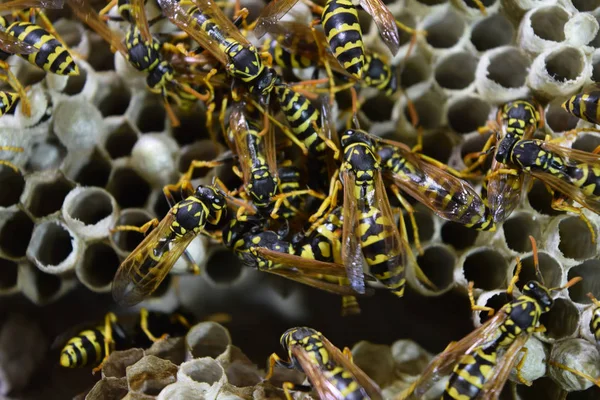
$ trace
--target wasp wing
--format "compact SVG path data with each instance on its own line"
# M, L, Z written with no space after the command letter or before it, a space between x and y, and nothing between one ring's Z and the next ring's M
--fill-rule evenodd
M344 220L342 236L342 260L346 269L347 275L351 285L357 293L364 293L365 289L364 276L364 259L361 246L358 240L358 226L359 224L357 208L358 207L357 200L354 194L355 181L354 174L348 171L342 171L342 176L344 197L343 212L342 212Z
M314 362L313 359L305 349L298 345L293 345L290 349L291 352L301 366L303 371L312 385L314 390L317 392L321 400L344 400L345 397L330 379L331 373Z
M366 12L370 14L378 27L381 36L384 42L393 54L396 55L400 47L400 38L394 15L389 10L382 0L360 0L360 5Z
M132 15L135 22L135 25L139 30L144 40L149 43L153 42L153 38L151 34L149 25L145 10L145 0L131 0Z
M230 128L235 144L236 151L243 174L243 181L247 184L250 180L252 159L247 141L247 137L249 134L250 127L243 110L244 106L243 103L236 103L230 115Z
M61 9L63 8L64 4L64 0L13 0L0 4L0 14L3 14L8 11L21 10L29 8Z
M291 8L296 4L298 0L274 0L264 7L256 22L253 32L258 39L262 38L267 32L278 25L279 20L288 13Z
M320 275L322 276L306 274L298 271L279 268L266 271L272 274L280 276L312 287L338 295L344 296L348 295L353 297L358 295L352 287L342 284L342 282L334 283L327 281L328 276ZM375 291L372 289L367 289L363 295L372 295Z
M40 50L24 42L19 40L13 36L5 32L0 31L0 50L4 51L11 54L31 54L39 51Z
M278 265L283 266L274 268L277 269L286 269L286 267L293 267L303 273L312 274L321 274L339 277L346 277L346 271L343 265L306 258L291 254L272 250L261 247L255 249L256 253L273 262Z
M217 3L212 0L193 0L196 5L202 13L210 18L226 38L232 39L238 42L245 47L251 46L251 44L245 36L241 33L239 29L223 12Z
M515 208L519 205L525 181L526 175L522 174L514 175L501 173L491 174L501 169L511 169L507 165L499 162L494 159L488 175L486 186L486 192L487 202L495 222L499 223L505 221Z

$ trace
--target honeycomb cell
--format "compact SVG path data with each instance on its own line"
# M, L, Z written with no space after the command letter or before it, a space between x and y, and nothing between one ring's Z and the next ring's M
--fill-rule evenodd
M415 28L417 24L415 17L409 13L404 12L400 15L396 16L396 20L401 23L410 28ZM412 34L401 29L398 29L400 46L404 46L410 42L412 37Z
M84 188L78 187L70 192L65 199L62 211L62 215L66 223L75 233L85 240L95 240L107 237L117 217L118 213L117 205L115 200L108 192L101 188L91 187Z
M400 73L400 78L399 82L401 87L405 89L417 84L427 81L430 77L432 73L432 69L431 65L420 53L409 58L406 62Z
M502 307L514 299L510 296L504 291L493 291L491 292L484 292L479 298L476 303L483 306L493 308L495 312L499 311ZM479 311L475 317L480 324L484 323L491 318L487 311Z
M531 207L538 212L545 215L554 216L564 213L556 210L551 207L552 201L552 195L548 191L544 184L538 180L535 180L528 194L528 200Z
M462 224L450 221L448 221L443 224L441 231L441 237L443 242L452 246L455 250L459 251L464 250L473 246L477 237L479 232L473 229L466 227Z
M504 236L507 246L512 250L521 253L532 251L531 244L529 237L540 238L541 236L541 229L534 216L526 213L515 214L503 223Z
M565 257L578 260L583 260L594 257L597 252L596 245L593 241L592 233L585 222L580 217L570 216L562 220L559 224L559 236L560 238L559 249Z
M442 88L450 90L461 90L467 88L475 79L475 73L478 61L478 58L472 54L465 51L454 53L449 55L440 60L435 69L434 76L436 81Z
M452 102L448 109L447 116L449 125L456 133L464 134L476 131L480 127L485 126L491 111L491 106L481 98L474 95L468 95Z
M488 93L486 92L503 89L516 89L523 88L526 82L527 75L530 64L530 59L517 48L509 46L505 46L493 50L486 54L481 60L477 72L478 78L476 81L481 94L486 98L492 98L501 94ZM490 86L488 81L494 84ZM506 101L509 99L503 99L500 101ZM481 73L479 72L481 67Z
M413 99L413 105L419 120L419 126L425 129L435 129L441 126L443 111L443 101L441 96L431 91L416 99ZM409 109L406 105L404 109L404 114L407 121L411 121L411 114Z
M25 186L25 180L22 174L16 172L11 168L4 165L0 165L0 187L3 187L0 191L0 207L9 207L18 203L22 193L23 193Z
M573 143L572 148L578 150L589 152L593 152L600 144L600 136L592 134L587 133L581 133L578 137Z
M471 251L465 258L462 268L465 279L470 282L474 282L474 287L486 290L492 290L501 288L505 284L508 267L508 263L502 254L495 250L490 248L482 248Z
M88 36L90 44L90 54L87 61L95 71L115 71L114 55L110 49L110 45L106 41L102 39L94 32L88 32Z
M571 279L575 277L580 277L584 279L568 289L570 299L575 302L581 304L590 304L591 302L586 293L592 293L596 298L600 298L600 280L598 276L600 272L600 260L596 259L590 259L568 270L568 279Z
M417 257L417 263L425 275L436 287L438 292L442 292L453 285L453 271L456 260L454 254L446 248L438 245L433 245L424 250L424 254Z
M581 12L588 12L596 10L600 5L600 0L571 0L571 2L576 9Z
M448 49L456 45L464 35L466 27L465 22L460 15L448 7L444 12L429 15L423 20L422 29L427 31L426 41L433 49Z
M475 134L464 142L461 147L461 158L463 158L469 154L480 153L484 147L485 144L489 138L493 134L490 130L489 132L482 134ZM491 166L492 157L488 157L484 162L483 166L476 170L484 173L488 171Z
M537 380L533 381L531 386L521 385L517 385L516 389L519 397L522 400L535 400L540 399L555 400L559 400L560 388L554 381L546 377L544 377Z
M565 40L564 27L569 19L569 15L567 11L561 7L555 6L548 7L540 7L531 14L530 18L533 31L537 36L543 39L556 42L561 42Z
M553 340L559 340L574 336L578 330L580 322L580 312L570 300L562 298L556 298L553 306L549 312L542 315L540 321L546 328L546 332L544 332L543 337Z
M27 164L26 169L30 171L40 171L59 168L59 167L67 155L67 149L55 136L48 136L41 141L34 143L31 148L31 153Z
M174 127L172 133L175 140L181 147L209 137L209 135L206 126L206 111L200 111L199 106L195 112L180 116L180 126Z
M103 99L98 103L98 107L103 117L124 115L131 101L131 90L119 80L119 83L113 87L111 89Z
M32 235L31 242L27 250L28 257L35 263L37 267L47 273L56 274L63 274L68 272L72 272L80 247L77 237L62 223L58 221L45 221L35 227Z
M63 91L66 95L73 96L81 93L84 89L88 79L88 72L86 68L80 68L80 72L79 75L75 75L67 77L67 83Z
M366 100L364 104L362 105L361 110L371 122L385 122L390 120L394 104L394 100L390 97L384 94L380 94Z
M126 256L137 247L144 237L142 233L131 231L116 231L110 235L110 239L113 246L122 256ZM123 225L141 226L152 219L152 217L149 212L143 209L127 209L122 212L115 223L115 227Z
M454 146L454 141L449 132L447 131L441 130L423 137L423 147L421 153L443 163L447 163L451 155L452 149Z
M560 263L553 257L549 254L543 251L539 251L538 254L539 264L539 268L543 281L544 286L549 288L554 287L559 287L562 283L562 279L563 269ZM534 256L531 254L521 258L522 270L519 276L519 280L517 283L517 287L522 288L524 284L533 280L540 281L536 272L534 265ZM512 263L514 267L511 271L511 277L516 271L516 264Z
M165 130L165 124L166 112L163 104L157 101L148 101L142 109L137 117L135 124L141 133L156 132L161 132Z
M241 262L235 254L228 250L217 250L210 255L206 263L205 270L209 280L218 285L225 285L234 283L235 281L239 279L243 272L243 267Z
M553 101L547 106L545 113L545 122L550 129L554 132L563 132L568 131L575 128L579 120L580 119L567 112L561 107L562 101Z
M93 186L104 187L107 183L110 175L111 167L110 162L103 157L100 152L95 149L90 156L85 159L80 165L65 171L67 176L83 186Z
M16 262L2 258L0 258L0 294L11 293L17 289L18 277L18 265Z
M0 217L4 220L0 228L0 250L5 256L17 259L25 256L27 248L31 239L34 226L33 222L23 211L19 210L19 211L7 213Z
M107 244L101 242L97 242L89 245L85 250L82 258L75 269L78 278L85 286L95 291L104 291L108 290L116 272L120 264L119 258L115 251Z
M59 276L45 273L29 263L27 262L20 264L19 274L22 278L22 292L27 298L37 305L42 305L47 304L58 298L63 290L64 281Z
M211 140L203 140L181 148L179 158L177 161L178 166L177 167L179 172L183 174L187 172L193 160L207 160L207 161L216 159L219 154L219 149ZM196 179L205 177L213 168L195 168L191 179Z
M430 211L422 209L418 206L415 210L414 216L417 226L420 241L425 242L431 240L435 232L435 224L433 220L433 216ZM406 227L407 234L407 238L411 243L414 242L414 237L413 228L409 218L406 212L404 212L405 223Z
M137 134L133 128L127 120L125 120L120 124L109 132L104 143L104 147L111 158L111 159L115 159L131 155L131 152L135 144L138 139Z
M33 216L39 218L49 215L60 210L63 204L64 199L71 190L74 185L61 174L50 176L43 173L39 177L39 179L29 178L28 187L29 194L24 201L26 207Z
M548 75L558 82L563 82L572 81L579 77L582 74L585 67L586 61L582 53L575 48L565 47L555 52L549 54L545 60L546 68Z
M489 16L475 23L472 29L471 36L471 42L477 50L481 52L503 46L508 45L512 42L514 35L514 28L508 19L500 13L497 13Z
M113 170L109 181L107 185L107 190L113 195L120 207L124 208L139 207L143 207L148 199L151 189L150 185L134 170L128 167L118 167Z

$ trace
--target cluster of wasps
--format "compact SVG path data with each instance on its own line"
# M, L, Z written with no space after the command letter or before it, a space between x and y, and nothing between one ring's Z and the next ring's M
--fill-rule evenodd
M159 14L149 20L144 0L117 0L98 11L88 0L66 0L71 12L120 53L132 67L146 74L147 89L161 95L173 126L179 123L177 113L192 112L198 101L205 103L212 139L229 147L229 152L217 160L195 160L180 181L163 189L172 208L161 221L153 220L141 227L119 226L115 230L136 230L148 235L118 268L113 284L113 298L122 305L133 306L154 293L181 255L187 258L193 271L199 270L185 249L196 236L204 234L235 252L245 265L342 296L342 314L360 313L357 297L372 294L375 286L382 286L400 298L404 295L406 269L412 267L423 284L435 287L419 269L410 248L401 208L407 209L418 250L418 231L411 204L403 197L402 191L443 218L482 231L492 231L517 208L530 176L540 180L554 193L553 207L579 214L590 225L580 207L600 213L600 156L562 146L559 140L533 138L543 121L541 107L532 99L515 100L500 107L496 119L485 128L495 132L480 153L466 156L467 170L459 172L402 144L376 137L361 129L357 118L350 117L340 135L333 119L332 97L346 89L352 93L351 117L360 108L357 91L368 86L391 96L398 92L398 72L385 55L365 49L356 6L371 15L392 55L400 46L399 26L416 36L417 32L398 23L381 0L327 0L324 6L306 2L318 18L311 26L281 20L297 1L291 0L272 1L254 23L246 23L247 12L237 6L234 21L212 0L157 0ZM546 288L541 277L522 286L521 293L479 328L441 353L401 398L419 398L443 376L450 375L443 399L497 399L529 335L543 330L539 318L553 307L552 293L576 284L578 277L559 288ZM267 379L271 377L275 365L303 370L322 399L383 398L379 387L354 364L350 352L341 351L313 328L289 329L280 339L290 358L287 362L273 354ZM48 72L65 75L79 74L75 61L44 16L45 27L37 26L32 18L43 14L38 8L61 8L60 0L14 0L0 5L0 11L11 10L16 20L10 25L1 18L0 47L4 55L16 54ZM115 314L108 314L100 327L82 331L65 345L60 364L69 367L99 364L114 349L141 344L119 326ZM20 98L24 113L30 112L26 92L4 62L1 76L16 92L0 92L0 112L6 113ZM566 111L597 124L599 92L575 96L564 104ZM226 184L217 178L212 185L191 186L194 169L230 165L239 179ZM475 175L491 154L493 164L485 173L482 196L465 180ZM161 334L181 334L189 325L184 318L169 318L160 330ZM297 82L289 81L290 69L314 69L315 80ZM139 327L151 343L158 338L149 329L149 313L141 311ZM600 337L600 304L594 299L598 309L592 321L592 331ZM125 25L124 39L107 24L116 19ZM259 38L268 34L260 50L246 37L251 31ZM306 388L286 382L285 393ZM219 125L211 122L220 102ZM507 290L511 295L518 279L518 271ZM321 68L327 71L327 79L317 79ZM473 310L482 309L474 305L471 286L470 296ZM171 27L157 33L155 26ZM115 7L118 17L109 13Z

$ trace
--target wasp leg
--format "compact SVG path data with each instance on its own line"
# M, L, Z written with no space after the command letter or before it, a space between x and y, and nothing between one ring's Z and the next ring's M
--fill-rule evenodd
M523 353L522 357L519 362L516 366L516 374L517 378L521 384L523 384L527 386L531 386L532 382L527 380L522 376L521 371L525 363L527 357L528 351L529 350L525 347L524 347L519 350Z
M420 242L418 226L414 215L415 211L411 204L401 195L400 190L397 185L392 185L390 188L397 198L401 204L404 209L408 212L411 225L413 230L413 234L415 245L419 254L419 255L423 255L423 250Z
M406 237L406 227L404 217L401 212L399 215L399 224L400 234L402 239L406 244L406 250L414 266L415 270L415 275L418 280L433 290L438 290L437 286L429 279L423 271L418 264L417 260L414 256Z
M20 147L6 146L0 146L0 151L24 152L24 149ZM15 171L15 173L20 174L20 171L18 167L12 163L8 161L4 160L0 160L0 165L5 165L9 167Z
M114 350L115 344L112 334L112 326L117 322L117 318L115 314L111 312L108 312L105 317L104 342L105 352L105 356L99 365L92 370L93 375L97 372L102 370L103 365L108 358L112 351Z
M467 168L461 172L463 173L468 173L473 171L479 167L482 166L487 156L491 150L493 145L496 141L496 135L491 135L488 139L484 145L483 149L478 153L471 153L466 155L463 160L467 166ZM479 132L487 132L491 130L494 131L494 129L486 127L478 129L486 129ZM467 164L469 163L471 158L478 158L475 162L471 164ZM477 156L474 155L477 154Z
M489 316L491 316L496 312L493 308L485 306L480 306L475 304L473 292L474 282L470 280L468 288L468 294L471 306L471 310L474 311L487 311Z
M116 5L118 0L111 0L105 7L101 9L98 13L99 16L103 17L110 12L111 9Z
M338 170L336 170L332 176L330 183L330 187L328 195L322 203L318 210L309 218L309 222L313 223L320 218L322 220L317 223L312 226L319 225L336 206L337 204L337 200L338 192L342 189L342 185L338 178ZM308 230L312 232L312 227ZM326 209L328 211L326 214Z
M344 357L345 355L352 364L353 362L353 356L350 348L346 347L344 347L343 351Z
M157 342L165 339L169 336L166 334L162 335L160 338L155 337L150 331L149 328L148 320L149 314L147 309L143 308L140 311L140 327L149 340L153 342Z
M522 265L521 261L519 257L517 257L516 260L516 272L509 283L506 293L510 296L512 296L512 293L517 282L518 282L520 273L522 269ZM534 251L534 260L537 256L537 252ZM538 264L534 262L535 266L536 265Z
M276 353L272 353L270 357L269 358L268 369L267 373L265 377L265 380L270 380L273 376L275 364L289 369L293 368L293 363L286 361L282 360Z
M553 366L564 370L588 380L598 387L600 387L600 375L598 378L594 378L591 376L587 374L567 366L549 359L548 363Z
M352 315L356 315L362 313L356 297L354 296L347 295L342 297L342 308L341 313L342 317ZM343 278L340 278L341 283Z
M5 76L0 74L0 80L7 82L18 94L21 102L21 109L23 113L27 116L31 116L31 106L28 97L27 97L25 89L15 75L11 72L9 64L2 60L0 60L0 70L4 70L7 74Z
M146 223L140 227L131 225L121 225L114 227L116 228L111 229L111 233L114 233L120 231L133 231L141 233L145 235L150 228L154 228L158 225L159 221L156 217Z
M293 400L293 395L292 397L291 391L296 391L309 392L313 389L310 386L302 385L295 384L291 382L285 382L282 386L284 393L286 397L286 400Z
M577 207L567 204L564 198L560 197L560 198L553 200L552 205L551 203L552 208L558 211L562 211L571 212L579 216L579 217L586 225L591 234L592 243L596 244L596 233L590 221L586 215L583 212L582 208Z
M284 201L289 197L303 195L307 194L317 198L324 199L327 197L322 194L311 189L307 189L305 190L298 190L280 194L275 196L271 200L275 201L273 209L270 215L270 217L274 219L278 219L279 217L278 213Z
M481 0L473 0L473 2L477 5L481 12L484 16L487 16L487 11Z

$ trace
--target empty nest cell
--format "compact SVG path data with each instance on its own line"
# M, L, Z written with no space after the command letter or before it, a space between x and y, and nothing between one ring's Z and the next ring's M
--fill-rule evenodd
M53 221L48 221L36 226L35 230L32 236L32 243L28 250L29 257L33 258L40 267L44 267L47 272L52 272L66 260L74 251L73 237L69 230L60 223ZM59 272L64 272L62 267Z
M422 82L428 80L431 75L432 66L422 55L418 54L407 60L403 68L401 69L399 83L401 87L405 89Z
M424 136L423 139L423 147L421 153L441 162L447 163L451 155L452 150L454 146L454 142L449 131L441 130Z
M504 223L503 226L505 242L511 250L521 253L532 251L531 243L529 237L540 238L541 236L541 228L535 217L527 213L515 214Z
M73 187L73 184L61 175L55 178L55 180L46 182L39 182L33 187L26 206L33 216L40 218L56 212L60 210L63 204L64 199Z
M443 58L436 67L434 75L436 81L442 88L452 90L459 90L467 88L475 80L475 72L478 61L477 57L470 53L466 52L458 52L449 55Z
M545 122L550 129L554 132L563 132L568 131L575 128L579 120L580 119L567 112L561 107L562 102L558 101L553 101L547 106L545 113Z
M7 257L18 258L24 257L31 238L34 226L33 222L23 211L19 210L7 216L4 223L0 229L0 249Z
M468 228L462 224L450 221L448 221L443 224L441 231L441 237L443 242L450 245L458 251L464 250L470 247L474 244L479 232L474 229Z
M172 133L174 138L181 147L195 142L202 139L207 139L209 136L206 126L206 117L205 119L206 111L200 110L200 106L196 106L195 112L185 115L180 115L180 126L174 127Z
M547 189L545 185L539 180L535 180L528 194L528 200L531 207L538 212L545 215L554 216L559 215L563 212L553 209L551 205L553 200L551 193Z
M417 257L417 263L425 275L436 287L439 292L443 291L452 285L453 285L453 273L456 260L454 254L445 247L437 245L433 245L424 250L424 254Z
M559 222L559 236L560 238L559 249L565 257L578 260L583 260L594 257L597 254L596 245L593 241L592 233L586 223L581 218L573 216L569 216ZM593 226L594 232L596 229Z
M564 83L565 82L575 80L582 74L586 64L586 60L583 53L572 47L563 47L547 54L545 61L546 70L549 76L553 78L555 81Z
M134 169L127 167L114 168L109 182L107 185L107 190L113 195L117 202L122 208L139 207L143 207L147 200L151 190L150 186Z
M597 8L600 7L600 0L571 0L571 2L576 9L581 12L586 12L593 11Z
M180 173L186 173L194 160L212 160L217 158L220 149L215 144L215 143L209 140L203 140L184 147L179 152L178 166L177 166ZM212 168L195 168L191 178L194 179L205 177L210 172Z
M461 16L450 8L446 8L445 12L429 16L425 18L422 29L427 31L426 41L433 49L448 49L457 44L463 35L466 28L465 23Z
M76 95L82 92L87 82L88 77L88 73L86 69L80 67L79 70L80 71L79 75L73 75L68 77L66 86L63 91L66 94L72 96Z
M165 128L165 124L166 112L162 103L158 101L148 101L138 115L135 123L141 133L156 132L162 132Z
M531 22L531 26L535 34L539 37L546 40L557 42L565 41L564 26L569 21L569 14L563 8L556 6L551 6L549 7L541 7L535 11L533 13L530 18Z
M435 224L433 220L433 216L430 211L421 209L417 207L414 214L414 218L416 222L420 241L425 242L431 240L435 232ZM412 224L411 224L406 212L404 212L405 218L406 231L409 242L414 242L414 234Z
M452 103L449 107L447 112L448 122L449 126L457 133L464 134L476 131L480 127L485 126L492 108L489 103L478 97L473 95L469 95L461 98Z
M490 293L491 295L482 305L493 309L497 312L505 305L511 301L512 297L508 295L505 291L498 291L494 293ZM481 311L476 314L481 325L491 318L487 311ZM478 304L480 304L478 299Z
M487 69L487 78L505 88L519 88L525 85L530 62L528 58L520 51L516 48L512 47L507 47L502 50L500 50L491 57L489 65Z
M54 136L48 136L41 141L34 143L31 147L31 153L27 164L26 169L30 171L39 171L58 168L67 155L67 148Z
M370 98L361 106L361 110L370 121L374 122L385 122L390 120L394 104L394 100L388 96L384 94L380 94Z
M465 258L462 268L464 277L468 281L474 282L474 287L486 290L493 290L503 287L506 281L506 277L508 268L508 263L502 254L495 250L490 248L477 249L469 253Z
M102 189L96 188L77 188L70 197L70 201L66 202L64 213L71 219L79 221L87 226L92 226L105 219L115 212L113 205L113 201L110 195Z
M18 278L18 265L16 262L2 258L0 258L0 293L5 292L15 287L16 287Z
M103 187L107 184L111 170L110 162L103 157L96 148L82 166L72 171L67 172L67 175L71 177L76 182L84 186L94 186Z
M115 159L131 155L132 150L135 144L138 139L137 134L128 121L124 121L108 134L104 142L104 146L111 159Z
M440 96L430 91L424 95L416 99L413 99L413 103L414 109L418 117L419 126L425 129L435 129L440 127L443 114L443 101ZM407 121L411 121L411 112L407 104L405 105L404 114Z
M570 299L577 303L584 304L590 304L591 302L587 295L590 291L596 298L600 298L600 281L599 277L600 271L600 260L596 259L588 260L568 270L568 280L578 276L584 279L568 289Z
M478 51L483 52L498 47L510 44L512 42L514 34L514 28L508 19L498 12L476 23L473 28L471 34L471 42Z
M581 133L578 137L573 143L572 146L573 149L579 150L587 152L593 152L600 144L600 136L592 134Z
M208 278L209 279L216 284L229 284L234 282L241 276L243 267L241 262L235 254L228 250L223 249L213 252L206 262L205 270Z
M574 336L578 331L580 320L580 315L579 311L572 301L562 298L556 298L554 304L550 311L541 316L540 321L546 328L546 332L544 333L544 337L555 340L558 340Z
M77 275L81 282L93 290L102 290L109 287L120 264L119 258L114 250L107 244L101 242L97 242L87 246L80 263L76 268Z
M9 207L18 203L22 193L23 193L25 186L25 179L22 175L6 165L0 165L0 187L3 187L0 191L0 207Z
M106 96L98 103L98 107L103 117L124 115L131 101L131 92L129 88L120 81L119 84L112 88Z
M128 254L135 249L144 238L144 234L134 231L117 231L112 233L110 237L111 241L117 250L121 252L125 255ZM129 209L123 211L117 220L114 226L128 225L140 227L153 218L145 209Z
M562 283L563 268L557 260L549 254L543 251L538 251L539 267L544 286L549 287L559 287ZM522 288L528 281L540 281L534 265L534 256L531 254L521 258L522 269L517 283L517 287ZM516 263L514 263L515 268L511 271L511 275L516 272Z

